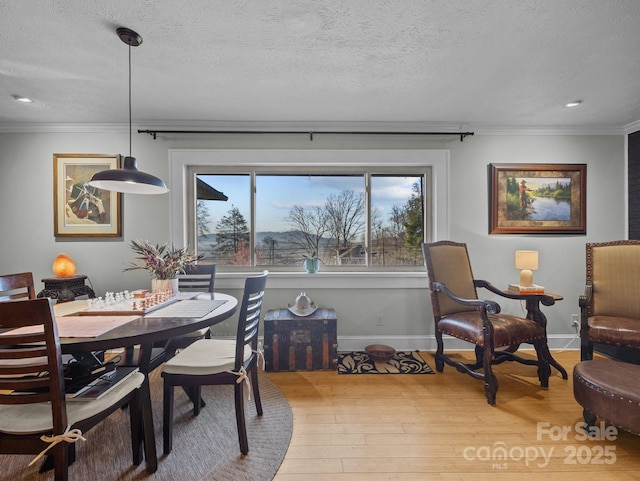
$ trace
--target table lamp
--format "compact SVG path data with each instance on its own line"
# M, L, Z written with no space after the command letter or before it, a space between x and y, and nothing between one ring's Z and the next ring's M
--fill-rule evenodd
M522 287L531 287L533 284L533 275L532 270L538 270L538 252L529 250L519 250L515 252L515 269L521 269L519 284Z
M76 267L74 260L66 254L59 254L55 259L52 266L53 273L58 277L66 277L73 276L75 272Z

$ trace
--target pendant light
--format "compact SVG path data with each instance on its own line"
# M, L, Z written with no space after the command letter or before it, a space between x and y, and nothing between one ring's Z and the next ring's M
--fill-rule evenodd
M137 170L136 158L131 156L132 134L131 107L131 47L138 47L142 42L142 37L134 31L127 28L122 27L117 29L117 33L120 39L129 46L129 156L125 156L122 168L118 169L112 169L98 172L94 174L88 185L101 189L124 193L143 194L160 194L168 192L168 189L162 180L150 174Z

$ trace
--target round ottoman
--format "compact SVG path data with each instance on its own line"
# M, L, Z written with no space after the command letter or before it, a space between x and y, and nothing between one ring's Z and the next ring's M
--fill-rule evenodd
M618 427L635 434L640 434L640 385L637 381L640 377L640 365L608 360L594 360L579 362L574 368L573 378L574 396L576 400L584 409L584 419L588 426L593 426L597 416Z

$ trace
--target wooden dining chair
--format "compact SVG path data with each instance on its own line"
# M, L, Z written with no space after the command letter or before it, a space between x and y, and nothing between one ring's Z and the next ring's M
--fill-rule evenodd
M189 265L184 268L184 274L180 274L178 277L178 285L179 291L206 292L210 293L213 297L217 268L216 264L192 264L194 265Z
M75 448L73 442L124 404L129 403L133 465L139 465L142 460L142 421L140 411L139 389L144 379L142 374L136 372L97 400L66 402L60 342L50 298L40 298L31 300L0 302L0 399L0 454L40 454L47 448L48 462L52 460L55 481L66 481L69 476L69 465L75 460ZM86 436L87 442L106 442Z
M180 292L202 292L209 293L212 300L214 297L214 291L216 271L216 264L196 264L184 267L185 273L178 276L178 286ZM165 347L165 360L172 358L178 349L183 349L200 338L210 338L210 329L207 327L170 340Z
M216 264L196 264L185 267L184 274L178 275L178 287L180 292L198 292L209 293L213 300L214 294L214 290L216 270ZM150 369L154 370L173 357L178 349L182 349L199 339L210 337L210 329L206 327L181 336L158 343L154 345L151 361ZM126 350L125 355L121 362L122 365L136 365L139 354L139 347L133 347Z
M172 450L174 386L192 387L198 399L201 395L201 385L234 385L235 410L240 449L241 453L246 455L249 451L244 410L244 383L250 383L258 416L263 415L258 383L257 361L258 355L258 335L261 311L268 273L264 271L260 276L246 278L238 319L236 340L204 339L198 340L180 352L165 364L162 370L164 381L163 432L164 453L169 454ZM200 405L196 403L194 407L194 416L200 413Z
M36 297L32 273L30 272L4 275L0 275L0 302L10 300L30 298L28 299L35 299Z

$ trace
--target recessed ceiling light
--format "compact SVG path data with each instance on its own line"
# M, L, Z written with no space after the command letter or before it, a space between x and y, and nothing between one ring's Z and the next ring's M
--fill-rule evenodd
M582 102L582 100L576 100L571 102L570 102L566 104L565 103L565 107L569 108L579 106Z
M31 103L34 101L29 98L19 95L12 95L15 101L23 103Z

